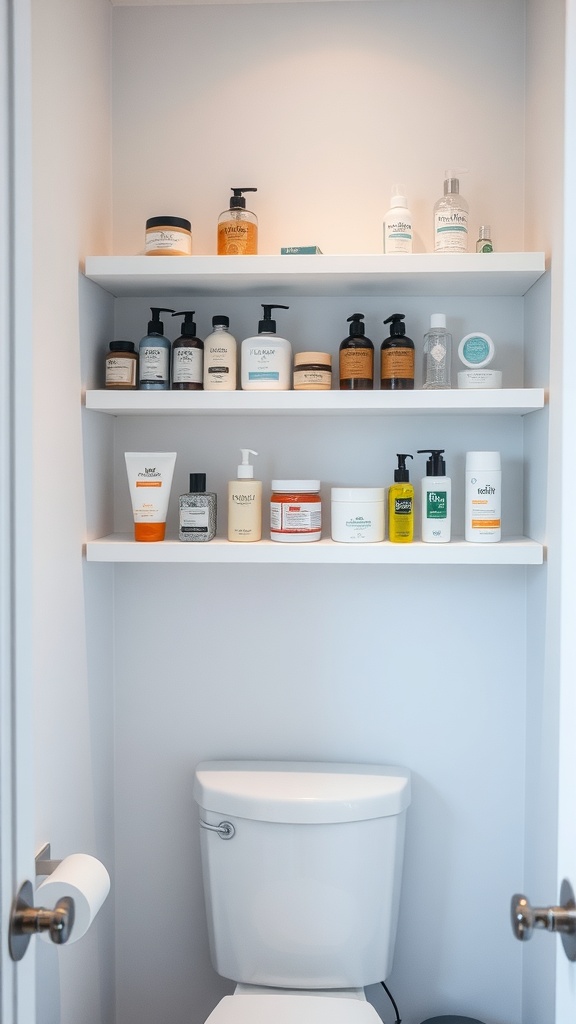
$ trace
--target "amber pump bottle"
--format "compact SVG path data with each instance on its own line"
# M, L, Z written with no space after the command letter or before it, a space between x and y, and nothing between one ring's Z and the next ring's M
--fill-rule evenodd
M256 215L251 211L246 209L246 202L243 193L258 191L253 187L248 188L232 188L233 195L230 199L229 208L221 213L218 219L217 240L217 255L256 255L258 251L258 221Z
M339 370L340 390L373 389L374 365L374 347L372 341L364 335L364 313L355 313L346 320L351 325L348 337L341 342L339 350Z
M395 313L385 320L383 324L390 324L390 336L381 343L381 390L414 390L414 377L415 349L414 342L405 333L404 314Z

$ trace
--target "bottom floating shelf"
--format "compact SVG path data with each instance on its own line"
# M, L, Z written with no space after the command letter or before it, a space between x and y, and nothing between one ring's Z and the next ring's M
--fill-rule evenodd
M234 543L221 538L205 543L180 542L175 538L156 543L136 543L129 534L114 534L86 543L86 559L95 562L170 563L305 564L371 564L438 565L536 565L544 562L544 545L525 537L513 537L494 544L475 544L456 539L447 544L429 544L418 541L408 544L393 544L389 542L358 544L337 543L329 539L299 544L263 540L255 543Z

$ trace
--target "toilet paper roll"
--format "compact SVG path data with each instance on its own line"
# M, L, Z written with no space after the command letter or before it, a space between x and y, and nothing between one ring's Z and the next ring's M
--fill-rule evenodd
M110 878L107 870L99 860L87 854L73 854L63 859L53 872L36 889L36 905L52 910L62 897L71 897L74 901L76 918L67 943L73 943L82 937L89 928L107 896L110 889ZM42 933L42 938L47 941L51 941L48 933Z

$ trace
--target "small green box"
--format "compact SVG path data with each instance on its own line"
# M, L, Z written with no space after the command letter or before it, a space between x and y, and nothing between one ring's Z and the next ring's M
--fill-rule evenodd
M312 245L308 246L303 246L281 247L281 254L309 255L322 254L321 249L317 246Z

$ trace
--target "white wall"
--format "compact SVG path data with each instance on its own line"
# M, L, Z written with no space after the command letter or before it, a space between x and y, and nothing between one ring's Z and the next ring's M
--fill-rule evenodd
M526 569L412 569L361 567L118 566L115 571L117 940L118 944L118 1024L199 1024L230 985L215 975L209 964L192 791L193 766L205 757L283 757L404 762L414 773L399 933L391 985L407 1024L444 1012L468 1014L492 1024L521 1024L522 948L511 938L508 899L522 882L524 845ZM192 218L196 252L214 253L215 224L232 184L255 184L263 252L277 252L282 244L318 243L325 252L381 251L381 222L392 183L403 178L416 216L420 249L430 249L430 208L441 191L444 168L454 163L471 168L462 184L471 204L471 224L489 221L499 250L524 247L524 3L392 2L117 9L114 14L114 252L141 251L146 217L167 212ZM179 453L169 525L174 530L174 500L191 470L205 470L222 503L241 435L261 453L259 467L265 482L275 473L317 475L329 482L389 483L395 451L445 444L455 482L457 523L465 448L498 446L505 454L508 488L507 529L521 524L524 447L521 423L504 419L444 422L243 420L142 420L117 423L115 437L115 527L130 524L121 453L128 448L174 447ZM491 325L514 383L523 382L523 312L519 301L450 302L457 332ZM313 337L337 349L346 316L363 306L343 300L294 302L282 323L298 350ZM243 299L215 309L205 300L195 304L202 336L213 312L229 312L238 338L254 331L259 302ZM148 302L117 302L115 336L137 339L145 332ZM417 341L437 300L401 302ZM364 300L375 343L392 305Z

